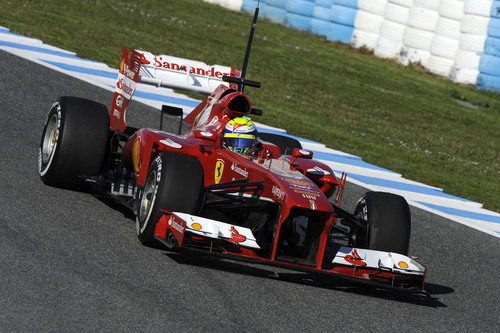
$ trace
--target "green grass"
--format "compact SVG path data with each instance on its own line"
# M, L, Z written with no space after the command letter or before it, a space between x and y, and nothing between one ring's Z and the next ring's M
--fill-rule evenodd
M402 67L307 33L293 30L262 20L258 23L247 78L262 81L262 89L246 89L255 106L264 110L264 116L256 120L270 125L285 128L289 133L325 143L329 147L360 156L366 161L401 173L407 178L442 188L448 193L484 203L486 208L500 212L499 160L500 134L500 95L454 84L445 79L427 74L415 68ZM124 46L204 61L209 64L220 64L240 68L251 19L249 15L233 12L196 0L155 0L133 1L91 0L58 0L46 1L0 0L0 24L18 33L42 39L46 43L77 52L82 57L104 62L116 69ZM476 110L457 103L456 98L478 106Z

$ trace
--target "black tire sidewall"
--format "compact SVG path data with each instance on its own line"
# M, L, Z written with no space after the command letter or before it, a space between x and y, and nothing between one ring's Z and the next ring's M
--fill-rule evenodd
M203 178L203 169L200 163L193 157L176 153L166 152L157 156L150 165L145 184L147 184L149 178L155 174L157 182L152 198L151 207L146 217L141 216L141 203L144 193L144 188L138 189L136 200L137 200L136 229L139 240L146 245L155 245L154 233L157 223L165 211L172 212L179 212L191 214L198 213L201 203L202 198Z
M362 235L363 242L362 245L369 249L390 252L394 252L406 255L408 254L411 234L411 216L408 204L402 196L384 192L367 192L359 201L356 207L354 214L359 216L368 222L366 234Z
M48 115L47 122L44 127L40 144L38 169L41 178L45 184L60 187L74 189L80 189L85 186L80 176L94 176L98 175L103 165L107 148L109 135L109 113L104 105L96 102L76 97L65 96L59 98L53 105ZM43 164L41 153L48 122L55 113L58 118L58 127L55 146L52 159L47 164Z

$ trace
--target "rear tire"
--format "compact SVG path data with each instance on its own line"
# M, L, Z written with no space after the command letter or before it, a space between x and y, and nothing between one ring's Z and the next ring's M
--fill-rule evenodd
M50 109L41 139L38 163L39 174L43 182L47 185L73 189L81 189L85 186L81 176L94 176L98 175L102 167L107 148L109 131L109 116L106 106L96 102L80 98L64 96L59 98Z
M263 140L271 143L279 147L280 151L281 151L282 155L292 155L293 149L295 148L302 149L302 146L298 140L285 136L277 134L267 133L259 133L259 137Z
M382 192L367 192L358 202L354 214L368 222L366 233L359 231L356 246L374 250L399 253L404 255L408 255L411 231L411 216L408 204L403 196Z
M148 173L144 187L137 191L136 202L137 211L136 218L136 229L138 237L142 244L150 246L156 245L156 241L154 235L156 224L164 213L161 210L172 212L179 212L191 214L197 214L200 208L202 197L202 191L204 183L204 176L203 169L199 161L190 156L169 152L165 152L154 159L149 168Z

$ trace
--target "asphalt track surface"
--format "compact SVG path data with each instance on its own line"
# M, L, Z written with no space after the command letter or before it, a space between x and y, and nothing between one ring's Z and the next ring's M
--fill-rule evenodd
M44 186L37 173L37 152L42 129L49 107L58 96L73 95L96 100L109 105L113 94L94 86L4 52L0 52L0 255L0 331L286 331L475 331L499 331L499 239L412 207L413 230L410 253L429 267L426 289L432 294L431 298L364 287L344 281L276 268L198 256L182 255L142 246L136 237L134 219L128 211L88 194ZM131 125L154 126L158 123L158 112L133 101L127 117ZM348 183L345 194L345 205L350 211L364 190Z

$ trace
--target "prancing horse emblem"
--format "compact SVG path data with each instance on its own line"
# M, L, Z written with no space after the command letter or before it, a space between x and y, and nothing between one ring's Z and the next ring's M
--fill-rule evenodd
M215 168L215 184L217 184L220 182L224 169L224 161L220 159L218 160L217 160Z

